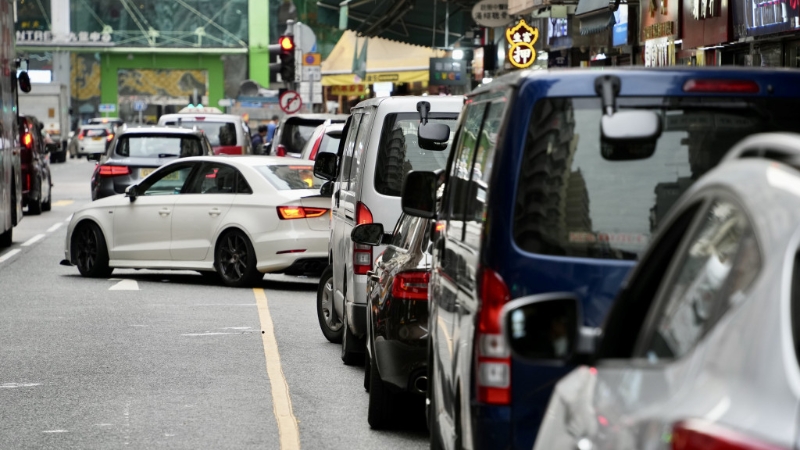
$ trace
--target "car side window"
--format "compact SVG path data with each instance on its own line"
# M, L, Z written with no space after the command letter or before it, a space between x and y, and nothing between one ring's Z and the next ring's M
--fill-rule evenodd
M481 132L483 119L487 103L471 104L466 111L463 127L451 168L447 189L447 201L444 210L447 214L448 222L448 234L454 238L462 240L463 234L466 206L468 198L468 186L477 139Z
M721 199L713 202L700 218L700 222L691 237L684 244L681 256L675 259L662 282L660 298L654 309L650 313L652 326L644 330L643 339L637 353L651 361L656 362L661 359L679 358L688 352L705 334L728 308L742 298L742 294L753 282L761 268L761 257L752 227L744 211L733 202Z
M229 165L217 163L205 163L197 173L193 180L191 187L184 193L203 194L237 194L236 183L237 178L240 174L236 169Z
M161 171L155 174L142 183L137 190L140 194L145 196L162 195L175 195L183 193L183 189L194 167L193 163L186 165L177 165Z
M394 233L393 234L391 245L405 250L409 250L413 241L413 235L420 218L404 215L398 223Z
M247 182L243 175L239 172L237 173L236 190L236 194L251 194L253 193L252 189Z
M349 188L350 174L356 140L359 130L359 126L363 115L361 112L353 115L352 121L350 127L344 146L344 150L341 161L341 169L339 177L339 182L342 184L341 189L348 190Z
M466 244L475 249L479 248L481 235L484 223L484 218L488 204L487 194L496 146L497 134L501 125L506 102L503 100L494 102L490 105L486 114L480 135L477 141L477 147L470 177L469 190L467 195L469 204L465 213L465 227L464 240Z
M374 115L368 109L362 116L358 128L358 133L353 151L353 158L349 176L350 182L350 189L354 190L358 189L356 186L361 180L360 172L363 166L361 163L365 157L366 150L369 142L369 138L372 126Z

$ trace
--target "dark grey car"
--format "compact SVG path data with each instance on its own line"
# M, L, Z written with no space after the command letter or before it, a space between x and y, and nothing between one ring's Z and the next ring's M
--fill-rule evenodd
M213 156L213 150L207 138L202 132L190 129L167 127L143 127L121 129L97 165L91 180L92 200L124 193L128 186L137 182L159 167L179 157L200 156Z

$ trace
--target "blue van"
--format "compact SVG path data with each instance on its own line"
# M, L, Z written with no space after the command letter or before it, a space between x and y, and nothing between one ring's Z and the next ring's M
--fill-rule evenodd
M533 363L512 359L502 339L499 318L502 307L511 299L550 292L572 292L581 299L585 326L600 326L625 278L676 200L694 181L717 164L731 146L750 134L768 131L800 131L794 112L800 110L800 71L687 67L664 69L541 71L509 74L475 90L466 99L445 173L410 172L404 185L403 208L407 214L436 219L430 287L428 419L431 431L431 448L515 449L528 450L532 447L555 383L577 364L564 338L566 323L541 330L542 360ZM438 129L440 140L449 135Z

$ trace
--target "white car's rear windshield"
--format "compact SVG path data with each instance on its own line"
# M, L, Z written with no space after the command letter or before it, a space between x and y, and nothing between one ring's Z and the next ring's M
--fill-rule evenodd
M276 189L281 190L320 189L325 181L314 176L313 171L313 166L307 165L265 165L263 166L256 166L255 169L265 177Z
M237 136L236 127L233 122L219 122L202 120L182 119L179 124L174 121L167 122L166 125L178 125L183 128L195 128L203 132L209 140L212 146L216 147L223 146L237 146Z
M178 156L182 157L193 156L201 156L204 154L201 140L193 136L167 135L133 135L121 137L116 148L116 153L121 156L130 157L153 158L160 158Z

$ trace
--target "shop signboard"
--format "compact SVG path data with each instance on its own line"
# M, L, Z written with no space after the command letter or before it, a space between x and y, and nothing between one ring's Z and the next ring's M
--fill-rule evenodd
M56 45L67 47L80 47L113 46L112 37L112 30L107 27L102 32L94 31L90 32L86 31L79 31L67 33L54 33L48 30L22 30L16 31L16 44L19 46L49 46Z
M508 14L508 0L482 0L473 6L472 13L472 17L476 24L485 27L492 28L505 26L513 20Z
M484 77L484 71L485 73L484 64L485 53L483 47L479 47L474 50L472 63L473 77L475 81L482 81Z
M614 47L619 46L628 45L628 5L622 4L614 13L616 23L613 25L612 34L612 44Z
M645 42L645 46L644 65L647 67L656 67L671 66L675 65L675 50L674 39L667 37L659 37L661 38L650 39Z
M743 38L749 36L760 36L796 30L800 28L800 2L793 0L733 0L733 32L734 38Z
M467 69L465 61L450 58L430 58L429 81L429 85L451 85L456 86L467 85L471 82L467 72Z
M539 35L538 29L527 24L524 19L520 19L518 23L514 26L506 29L506 38L509 44L508 57L508 61L512 66L522 69L530 67L536 59L536 52L534 45L538 39Z
M729 22L730 0L687 0L683 2L682 13L682 18L684 25L682 38L683 42L682 48L691 49L719 44L731 41Z
M674 39L679 39L680 29L680 11L679 6L681 2L677 0L647 0L640 2L641 18L641 29L640 42L646 42L647 40L667 37ZM687 0L688 3L693 0Z
M331 86L331 95L336 96L362 96L367 94L367 86L364 84L355 84L351 85Z

